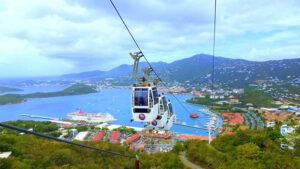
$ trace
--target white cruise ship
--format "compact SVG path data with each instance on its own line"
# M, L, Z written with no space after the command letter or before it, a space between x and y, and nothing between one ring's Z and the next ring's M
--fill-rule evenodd
M117 120L110 114L108 113L100 113L96 114L88 113L83 113L81 109L79 109L79 112L76 112L70 113L67 115L68 119L76 121L84 121L90 123L96 123L105 122L110 123Z

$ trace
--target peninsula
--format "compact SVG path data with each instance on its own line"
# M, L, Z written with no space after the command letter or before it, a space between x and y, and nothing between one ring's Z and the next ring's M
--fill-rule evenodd
M93 93L98 92L90 86L84 84L78 83L79 84L75 84L61 91L55 92L39 92L27 94L8 94L1 96L0 97L0 105L11 104L21 103L22 102L29 98L40 98L53 97L64 96L79 95Z

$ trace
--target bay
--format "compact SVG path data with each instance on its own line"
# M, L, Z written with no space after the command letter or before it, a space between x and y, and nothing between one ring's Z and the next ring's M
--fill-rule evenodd
M0 122L6 121L23 120L33 120L32 118L21 116L21 114L29 114L61 118L67 118L67 114L73 112L77 111L78 108L82 108L83 112L95 113L102 112L107 112L113 115L118 120L113 123L117 124L129 126L144 127L144 124L130 121L131 117L131 89L101 89L101 92L84 95L45 98L38 98L30 99L25 102L18 104L4 105L0 106ZM189 112L197 112L201 116L208 116L197 110L204 108L200 106L184 103L185 100L192 97L188 95L175 95L178 99L189 111L188 113L172 95L165 95L171 101L173 106L174 112L177 116L179 122L185 122L189 125L196 125L203 127L208 120L208 118L189 118ZM191 128L183 126L173 125L171 130L176 132L206 136L208 135L207 130ZM67 87L57 86L55 87L23 87L24 91L13 93L22 93L43 92L58 91ZM33 119L38 120L40 119Z

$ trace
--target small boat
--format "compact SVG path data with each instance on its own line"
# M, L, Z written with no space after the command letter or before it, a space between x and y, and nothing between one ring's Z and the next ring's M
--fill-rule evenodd
M190 116L190 117L194 118L198 118L199 117L197 113L193 112L195 113L191 113Z
M182 122L182 125L187 125L187 123L186 122Z

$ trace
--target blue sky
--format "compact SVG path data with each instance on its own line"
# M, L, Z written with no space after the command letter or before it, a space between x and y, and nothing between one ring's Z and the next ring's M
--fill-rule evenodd
M128 53L137 50L116 14L108 0L28 0L24 1L12 0L0 0L0 77L40 76L55 75L92 70L108 70L121 64L132 64L132 60ZM293 58L299 58L300 50L300 0L219 0L217 6L216 55L231 58L238 58L259 61ZM130 28L148 59L153 62L158 61L170 62L201 53L212 54L213 16L214 5L212 0L114 0L115 4Z

